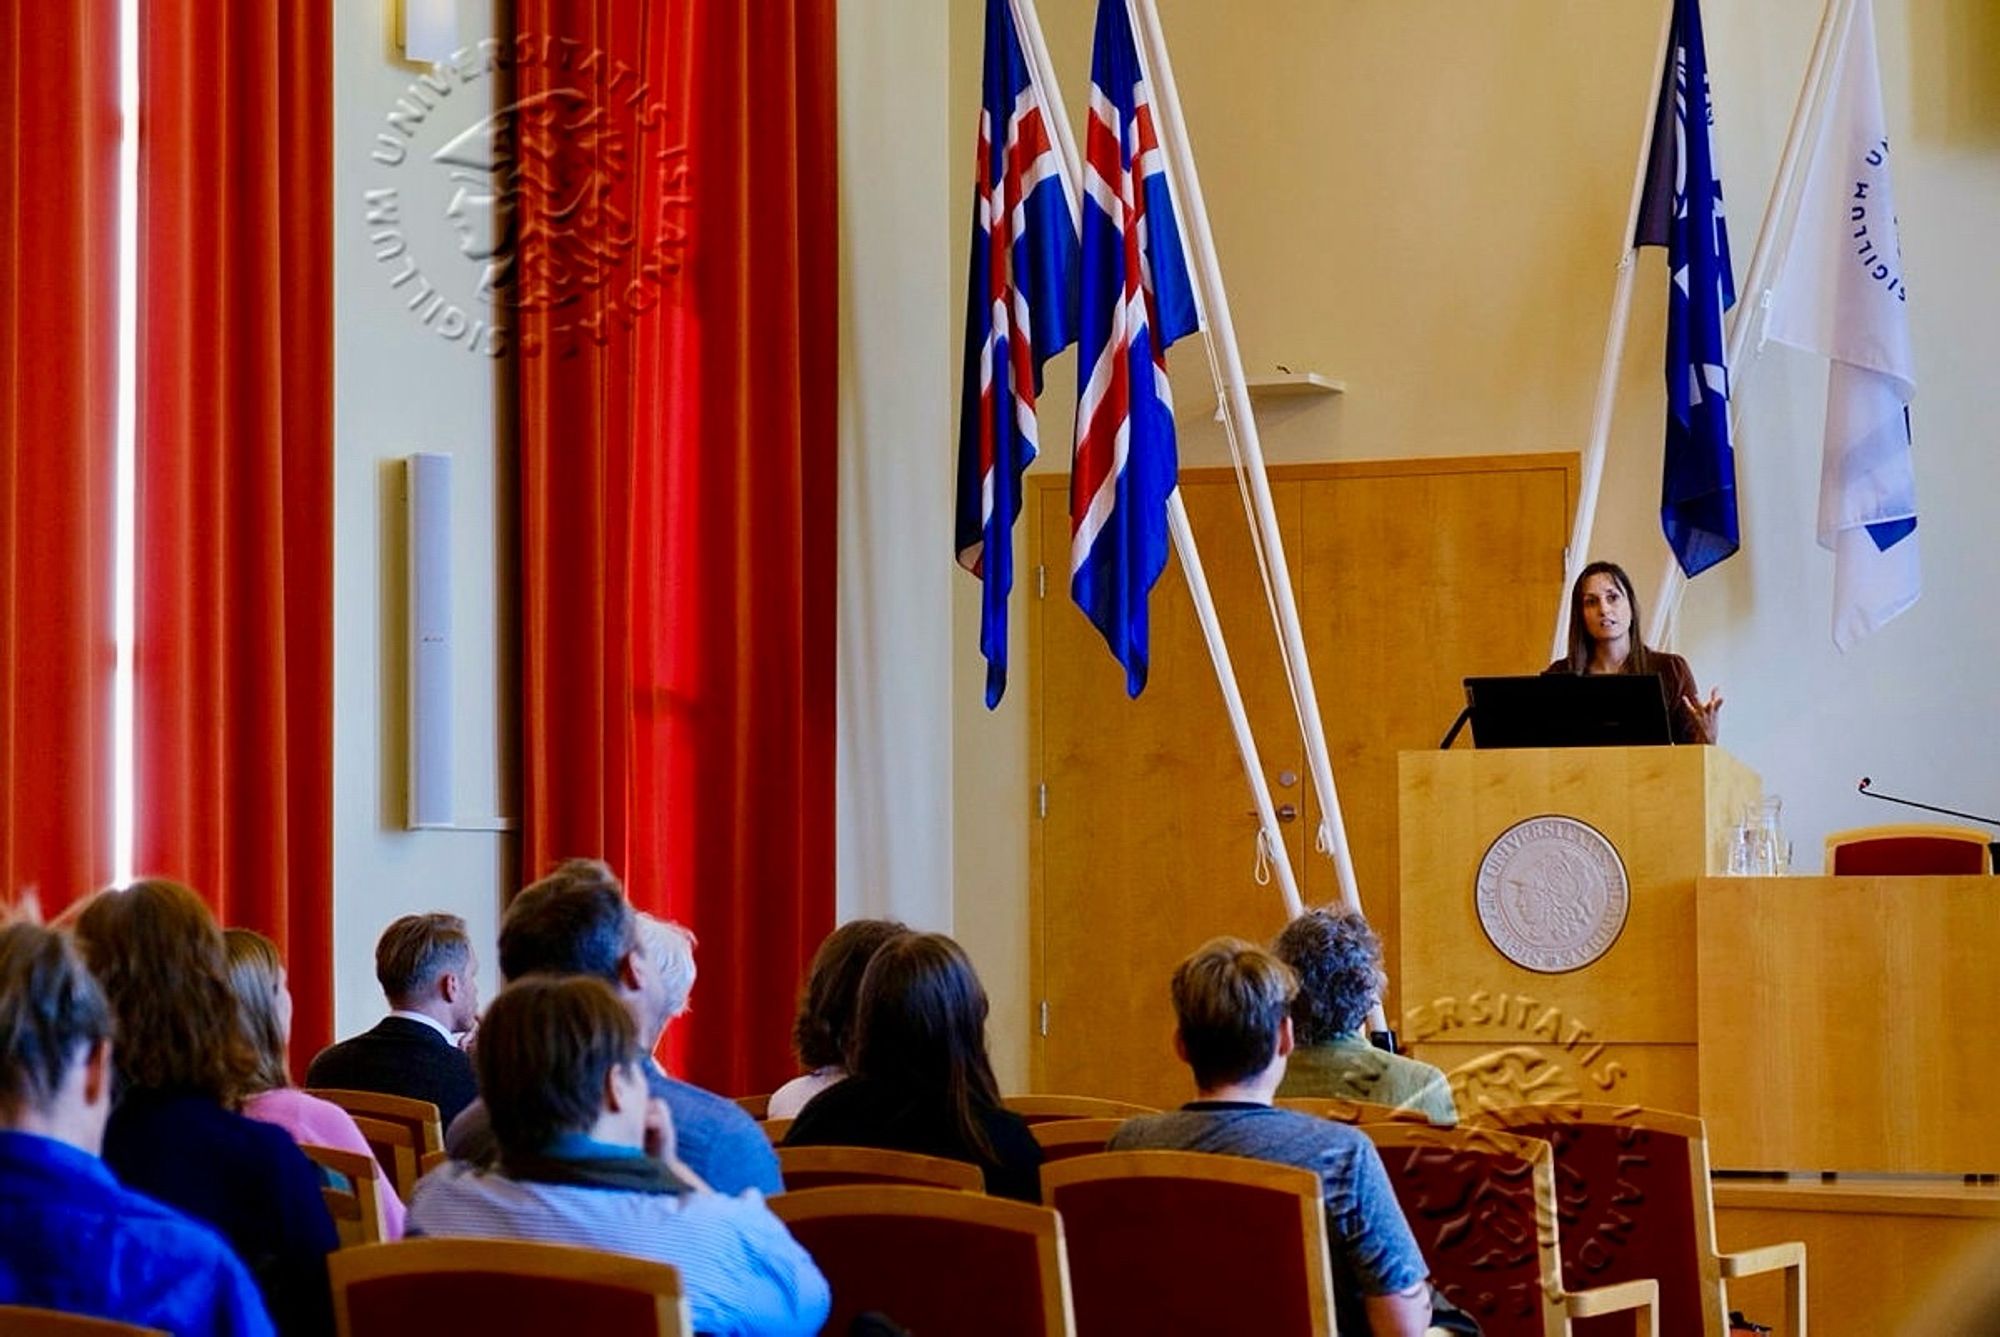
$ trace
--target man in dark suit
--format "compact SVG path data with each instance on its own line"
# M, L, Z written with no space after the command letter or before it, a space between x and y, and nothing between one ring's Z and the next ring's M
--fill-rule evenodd
M313 1059L307 1073L307 1087L363 1090L428 1101L436 1105L446 1127L477 1095L477 1085L468 1056L454 1043L454 1034L470 1030L477 1019L476 963L464 921L457 916L433 913L403 916L386 929L376 947L376 974L393 1011L370 1031L328 1047Z

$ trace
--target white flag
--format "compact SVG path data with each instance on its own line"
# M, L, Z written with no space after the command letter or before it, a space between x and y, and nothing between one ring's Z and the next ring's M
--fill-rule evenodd
M1871 0L1858 0L1845 47L1836 68L1826 117L1809 166L1792 242L1773 296L1768 336L1831 359L1818 519L1818 542L1835 553L1833 639L1843 651L1911 606L1920 594L1914 471L1911 460L1908 406L1915 389L1905 307L1905 292L1877 60Z

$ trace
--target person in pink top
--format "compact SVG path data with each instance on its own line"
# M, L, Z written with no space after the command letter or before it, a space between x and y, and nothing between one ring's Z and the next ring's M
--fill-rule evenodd
M232 928L225 931L230 981L237 998L243 1033L256 1058L252 1093L242 1101L242 1115L283 1128L296 1142L363 1154L373 1153L352 1117L341 1107L291 1086L286 1060L294 1006L277 946L252 929ZM385 1240L399 1240L404 1234L405 1207L396 1194L386 1171L378 1176L378 1196Z

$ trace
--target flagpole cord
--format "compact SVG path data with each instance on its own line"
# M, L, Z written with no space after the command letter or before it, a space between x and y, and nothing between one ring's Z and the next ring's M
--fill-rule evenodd
M1828 76L1836 55L1845 48L1858 0L1826 0L1822 15L1738 303L1730 315L1726 360L1732 440L1741 454L1739 426L1750 364L1745 360L1753 330L1758 336L1757 350L1761 353L1770 307L1772 276L1789 253L1789 218L1796 210L1807 146L1817 140L1831 101L1827 98ZM1668 554L1646 635L1648 644L1670 650L1678 628L1678 610L1688 582L1672 552Z
M1244 703L1182 495L1177 487L1166 503L1169 528L1224 699L1230 724L1245 771L1259 824L1252 876L1263 886L1274 873L1290 917L1303 912L1303 902ZM1065 191L1074 223L1081 224L1082 161L1032 0L1010 0L1018 30L1024 35L1030 72L1053 121L1052 137L1062 158Z

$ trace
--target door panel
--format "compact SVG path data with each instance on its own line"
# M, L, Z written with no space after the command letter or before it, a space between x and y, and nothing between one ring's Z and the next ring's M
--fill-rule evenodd
M1174 965L1209 937L1227 933L1266 941L1285 921L1280 889L1254 880L1257 820L1222 698L1179 563L1171 560L1152 597L1152 660L1148 687L1136 702L1125 695L1123 672L1067 592L1067 489L1047 486L1039 492L1038 558L1048 566L1047 596L1036 605L1042 780L1048 787L1048 816L1038 821L1042 886L1038 982L1048 1006L1048 1035L1036 1039L1035 1081L1044 1090L1110 1096L1169 1106L1190 1097L1188 1074L1172 1053L1168 985ZM1233 480L1183 480L1182 490L1276 803L1303 804L1303 783L1280 789L1279 773L1303 774L1303 758L1237 488ZM1298 485L1279 483L1272 490L1289 549L1297 544ZM1301 862L1303 821L1285 827L1295 870Z

